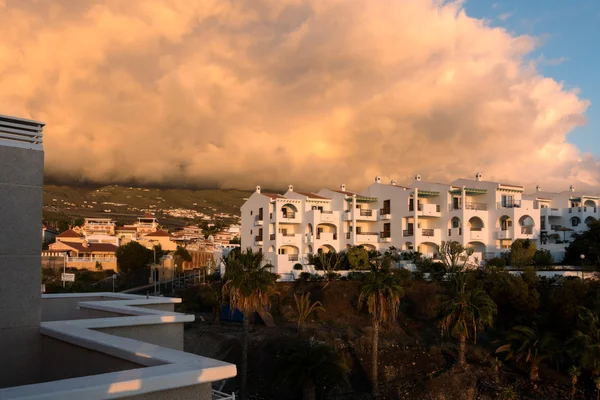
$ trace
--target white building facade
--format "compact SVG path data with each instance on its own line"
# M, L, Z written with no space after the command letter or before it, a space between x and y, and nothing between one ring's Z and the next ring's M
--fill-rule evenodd
M273 271L283 277L291 276L295 263L306 264L306 255L324 251L342 251L354 245L361 245L368 249L383 251L391 247L405 251L416 251L434 258L442 241L456 241L475 250L471 261L478 263L507 251L515 239L529 239L535 241L538 247L549 249L557 261L561 260L567 244L557 239L556 232L566 233L567 239L572 232L582 231L592 218L598 218L598 197L577 192L547 193L539 191L531 195L525 195L523 186L485 181L479 173L472 179L459 179L449 184L424 182L418 174L409 186L399 186L394 181L384 184L379 176L365 191L351 192L342 184L338 190L323 189L315 193L298 192L290 185L285 195L261 193L259 186L241 208L241 247L263 252L267 261L275 267ZM565 227L574 231L558 230Z

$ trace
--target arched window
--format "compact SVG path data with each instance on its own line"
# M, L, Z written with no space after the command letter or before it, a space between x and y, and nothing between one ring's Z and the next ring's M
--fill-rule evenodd
M577 227L581 222L580 218L576 217L572 217L571 219L571 223L573 227Z

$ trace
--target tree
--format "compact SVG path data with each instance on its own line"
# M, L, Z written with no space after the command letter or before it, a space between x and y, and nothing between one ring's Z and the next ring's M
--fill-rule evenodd
M523 326L516 326L508 333L509 343L499 347L496 351L496 353L508 352L506 360L513 358L518 362L522 359L529 365L529 377L532 382L539 381L539 365L543 360L551 357L555 349L555 341L552 335L540 332L535 322L533 327Z
M327 252L320 251L316 254L309 256L309 264L315 265L315 269L322 269L325 273L328 279L330 278L342 263L345 257L343 252L338 253L333 249Z
M581 366L592 371L592 375L600 376L600 321L597 313L585 307L578 307L577 313L579 325L573 336L568 342L573 348L574 355L579 358Z
M103 269L102 263L101 263L98 261L96 261L95 267L97 271L102 271Z
M347 385L349 370L342 356L332 347L325 344L302 340L293 343L283 350L278 358L277 370L278 372L276 380L282 383L289 390L301 390L303 400L317 400L317 390L323 390L326 386L329 388L343 385Z
M192 257L190 253L183 247L182 246L178 246L174 254L174 258L177 269L177 270L181 271L183 267L183 262L190 262L192 261Z
M566 249L564 262L573 265L580 265L581 261L580 257L581 253L585 255L585 261L593 264L597 267L600 266L600 220L595 220L588 224L588 229L581 233L574 233L572 236L572 241Z
M372 376L373 394L377 398L378 390L378 351L379 323L387 321L393 321L396 319L400 304L401 298L404 293L403 289L393 278L387 271L376 270L367 274L363 285L360 290L360 294L358 302L359 310L366 305L369 313L372 319L372 329L373 333L372 346Z
M248 338L250 318L254 312L264 312L271 303L271 296L276 293L274 289L277 275L270 272L268 266L263 266L264 256L262 252L253 252L250 247L243 252L232 252L227 256L226 269L224 278L223 295L228 297L230 306L232 311L236 309L243 313L242 355L241 376L241 399L245 400L247 396L248 350Z
M301 331L303 327L304 322L315 312L325 312L325 309L319 301L313 302L310 301L310 292L300 295L299 296L295 294L294 295L296 306L297 318L296 316L297 328L297 335L300 336Z
M217 282L213 282L207 286L201 297L204 302L212 307L213 315L213 324L216 326L220 326L220 320L223 298L222 287L221 283Z
M477 331L493 325L494 317L497 312L497 306L490 297L481 287L467 288L464 278L460 277L454 295L445 301L440 306L440 313L441 319L440 324L442 336L448 334L459 340L457 367L463 368L466 367L466 343L468 339L472 339L476 343Z
M545 266L549 266L555 263L552 256L549 250L545 249L539 249L537 250L536 250L532 258L533 263L536 267Z
M362 246L352 246L347 252L348 261L352 268L358 270L365 270L369 269L370 265L369 260L369 254L366 249Z
M116 252L119 271L126 274L138 271L145 268L151 261L154 253L136 241L132 241L119 247Z
M513 267L523 267L531 265L533 262L533 257L536 251L536 247L534 243L528 239L517 239L511 244L510 259L510 265Z
M460 243L456 241L442 241L438 251L443 264L448 272L455 273L463 271L467 262L469 256L473 254L473 248L466 248Z
M581 374L581 369L578 367L573 365L569 368L568 373L571 379L572 386L571 399L575 398L576 391L576 387L578 380L578 379Z

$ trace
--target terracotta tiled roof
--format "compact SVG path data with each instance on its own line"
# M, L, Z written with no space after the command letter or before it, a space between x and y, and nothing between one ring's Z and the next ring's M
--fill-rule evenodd
M74 243L72 242L66 243L62 243L72 248L77 251L86 253L93 252L114 253L117 251L118 247L112 244L106 243L88 243L87 247L84 246L83 243Z
M138 230L134 227L129 227L119 226L115 228L115 230L120 231L134 231Z
M317 194L305 192L295 192L297 193L310 198L314 199L318 199L331 200L330 198L325 197L317 195Z
M150 233L145 235L145 237L170 237L171 235L167 232L163 230L158 230L158 231Z
M357 196L360 194L348 191L334 190L331 191L336 192L341 194L350 195L348 196L357 195Z
M61 238L81 238L81 235L71 229L68 229L56 237Z

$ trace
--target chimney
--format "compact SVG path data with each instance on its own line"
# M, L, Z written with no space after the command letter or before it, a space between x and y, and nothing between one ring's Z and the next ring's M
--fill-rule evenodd
M381 178L380 176L376 176L375 179L375 183L381 183Z
M260 186L256 186L256 193L261 193L261 187Z
M541 187L542 186L538 185L536 187L536 192L540 192L541 191Z
M477 172L479 173L476 173L475 178L476 181L481 181L482 176L481 173Z
M570 191L573 192L575 191L575 186L573 185L570 186Z
M289 185L288 188L289 191L293 192L294 190L293 185Z
M345 184L341 184L340 186L340 190L343 192L347 191L346 190L346 186Z
M414 179L416 180L414 181L421 181L421 175L417 174Z
M396 185L396 181L395 180L391 180L390 184L394 186Z

